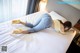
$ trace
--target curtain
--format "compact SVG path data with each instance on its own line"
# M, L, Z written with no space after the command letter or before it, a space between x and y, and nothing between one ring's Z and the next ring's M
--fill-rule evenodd
M29 2L27 12L26 14L30 14L38 11L39 5L40 0L29 0L28 4Z
M0 23L6 21L13 19L18 18L22 16L25 16L28 8L27 9L28 4L28 0L0 0Z

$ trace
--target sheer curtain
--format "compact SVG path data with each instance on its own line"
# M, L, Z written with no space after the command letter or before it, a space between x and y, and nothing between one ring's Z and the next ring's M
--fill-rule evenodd
M23 16L25 16L27 11L28 1L29 0L0 0L0 23L6 21L16 18Z

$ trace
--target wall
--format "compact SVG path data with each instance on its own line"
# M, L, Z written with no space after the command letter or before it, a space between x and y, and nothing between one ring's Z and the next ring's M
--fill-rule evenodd
M55 11L64 17L68 20L72 22L73 26L80 18L80 10L77 9L67 4L59 4L58 2L60 1L61 3L61 0L48 0L47 9L49 11Z
M72 6L80 10L80 0L61 0L65 2L66 1L70 2L68 4L70 4ZM70 3L71 2L71 3Z

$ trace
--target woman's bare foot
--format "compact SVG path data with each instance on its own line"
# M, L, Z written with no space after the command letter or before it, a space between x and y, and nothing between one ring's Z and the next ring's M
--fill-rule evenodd
M12 24L20 24L22 22L19 20L14 20L13 19Z
M24 34L28 34L30 33L26 30L27 31L23 31L20 33Z
M25 31L17 29L13 31L13 34L29 34L29 32L27 30Z
M13 31L13 34L19 34L23 31L21 29L17 29Z

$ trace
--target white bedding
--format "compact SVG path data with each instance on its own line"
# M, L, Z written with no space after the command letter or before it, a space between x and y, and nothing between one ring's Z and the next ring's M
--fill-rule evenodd
M24 26L20 25L15 25L11 24L11 21L7 21L9 22L1 23L0 26L0 53L2 53L1 48L1 46L7 46L7 52L5 53L66 53L67 50L70 44L74 37L76 32L73 33L72 31L66 33L66 35L62 35L62 34L56 32L54 29L50 28L46 29L36 33L28 34L23 35L25 34L12 34L12 31L16 28L20 27L25 28ZM36 18L41 16L41 14L44 14L42 12L39 12L26 16L19 18L20 19L25 22L26 22L26 19L28 23L29 22L34 23L35 21L35 19ZM34 17L35 17L34 19L33 17Z

